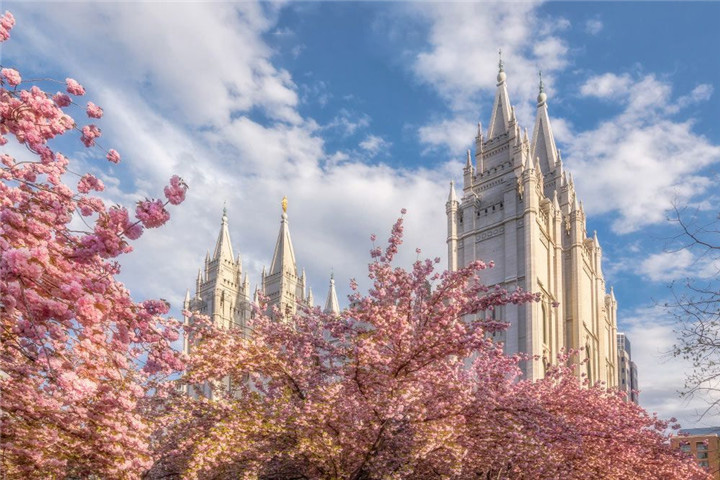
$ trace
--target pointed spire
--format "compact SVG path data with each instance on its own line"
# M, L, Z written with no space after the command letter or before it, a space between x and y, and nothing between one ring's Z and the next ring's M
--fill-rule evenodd
M471 153L470 149L467 150L466 164L465 168L468 169L472 168Z
M190 294L190 290L188 289L186 289L186 294L184 299L183 308L183 309L188 310L189 310L190 306L190 298L191 300Z
M307 298L307 303L310 308L314 307L314 298L313 294L312 289L310 286L308 290L309 292Z
M542 79L542 74L540 73L538 102L537 109L537 115L532 140L531 151L533 156L539 156L541 160L541 165L543 172L547 173L555 167L559 162L559 156L553 135L547 108L547 96L544 90L544 85Z
M196 281L196 293L199 293L200 287L202 283L202 276L201 269L199 269Z
M224 206L221 223L221 227L216 244L212 259L216 260L220 258L229 259L231 262L234 258L228 229L227 214L227 210Z
M499 53L500 57L498 65L499 68L497 88L488 134L488 138L492 139L507 132L507 127L511 117L511 109L507 90L506 79L500 49Z
M448 198L448 202L457 202L458 200L455 190L454 185L454 181L450 181L450 190Z
M553 190L553 205L555 212L559 212L560 210L559 200L557 190Z
M476 138L482 139L483 137L483 132L482 123L478 121L477 136Z
M287 197L284 197L281 203L283 211L281 217L281 224L271 264L269 275L284 272L297 276L297 269L294 252L290 235L288 224L287 205Z
M259 288L260 287L256 286L253 296L253 303L257 306L261 305L260 304L260 293Z
M323 312L327 313L340 314L340 309L335 287L334 277L334 273L331 273L330 278L330 282L329 289Z
M594 229L593 238L593 242L595 247L598 248L600 247L596 229L595 231Z

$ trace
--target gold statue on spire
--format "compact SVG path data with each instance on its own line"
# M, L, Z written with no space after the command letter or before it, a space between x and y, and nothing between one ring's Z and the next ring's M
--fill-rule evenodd
M283 213L287 213L287 209L288 201L286 196L284 196L281 202Z

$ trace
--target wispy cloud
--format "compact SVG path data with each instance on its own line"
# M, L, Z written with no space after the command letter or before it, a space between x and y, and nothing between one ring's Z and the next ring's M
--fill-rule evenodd
M592 35L596 35L600 33L603 29L604 25L602 21L596 18L586 20L585 25L585 30L588 34Z

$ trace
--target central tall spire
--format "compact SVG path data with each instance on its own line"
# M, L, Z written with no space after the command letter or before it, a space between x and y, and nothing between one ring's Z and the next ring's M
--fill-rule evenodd
M511 109L506 82L506 75L504 71L504 64L502 60L502 52L500 49L499 54L500 58L498 64L497 87L492 114L489 126L488 139L492 139L507 132L509 120L511 119Z
M269 273L271 275L282 272L287 272L297 276L297 270L294 252L288 224L287 207L287 197L284 197L281 203L283 211L281 217L281 225L272 260Z

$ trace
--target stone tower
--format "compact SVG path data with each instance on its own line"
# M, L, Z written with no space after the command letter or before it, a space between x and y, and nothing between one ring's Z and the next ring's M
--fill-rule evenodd
M305 294L306 284L304 270L300 277L298 274L294 251L290 235L287 211L287 197L282 200L282 210L280 229L274 251L269 273L262 272L262 290L268 301L269 306L277 306L281 314L289 318L296 313L298 299L308 303Z
M449 269L454 270L477 259L495 262L495 268L483 271L480 278L488 285L498 285L511 290L518 287L541 294L541 302L523 305L510 305L496 309L491 315L510 324L507 330L498 334L496 339L503 342L507 354L523 352L541 357L543 361L527 362L523 367L526 377L532 379L543 378L548 362L553 363L561 349L582 349L581 358L589 360L577 372L587 374L592 381L602 380L610 386L617 385L616 312L617 306L613 293L607 294L601 267L602 252L596 235L588 237L584 210L576 193L571 176L564 171L560 154L554 141L543 84L540 80L536 120L531 139L519 126L509 99L504 68L500 60L495 98L487 135L478 124L474 156L468 151L464 170L462 195L459 199L452 182L446 207L447 219Z
M240 256L234 257L228 228L227 211L223 209L221 226L212 257L208 251L205 261L204 268L199 270L196 282L195 294L191 297L189 291L186 296L184 308L189 311L197 312L209 316L215 324L225 328L236 327L243 328L252 311L249 280L246 273L243 277L242 264Z

